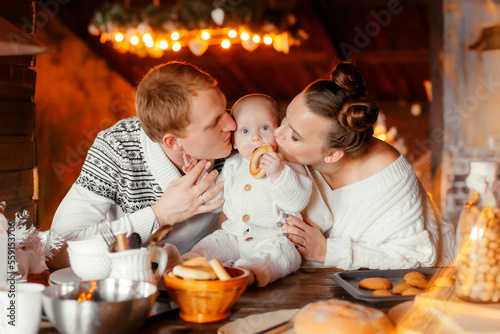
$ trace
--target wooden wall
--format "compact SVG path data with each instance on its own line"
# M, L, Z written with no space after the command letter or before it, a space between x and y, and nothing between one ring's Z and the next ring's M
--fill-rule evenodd
M16 212L26 209L30 212L30 224L37 224L37 195L34 190L38 188L34 181L36 172L36 149L34 137L35 125L35 104L33 103L35 91L36 76L34 56L0 56L0 200L7 200L6 216L9 220L13 220ZM34 24L28 24L33 22L34 14L34 6L30 0L3 0L0 9L0 16L6 19L25 33L34 34Z

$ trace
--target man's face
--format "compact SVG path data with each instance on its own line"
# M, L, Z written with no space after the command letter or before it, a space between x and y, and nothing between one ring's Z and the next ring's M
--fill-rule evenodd
M226 99L223 93L217 88L212 88L207 90L201 91L191 99L189 114L190 123L187 127L183 138L178 138L178 142L182 145L184 152L194 158L199 159L214 159L226 157L229 155L232 149L231 138L231 132L235 130L236 126L234 121L226 110Z

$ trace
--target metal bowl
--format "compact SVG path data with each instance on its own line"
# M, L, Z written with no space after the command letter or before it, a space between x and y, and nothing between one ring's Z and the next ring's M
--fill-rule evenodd
M42 292L42 303L45 313L51 322L60 332L67 333L83 334L90 333L94 334L103 333L124 333L135 332L147 319L157 295L157 287L151 283L126 279L119 279L109 278L104 280L75 282L65 283L48 287Z

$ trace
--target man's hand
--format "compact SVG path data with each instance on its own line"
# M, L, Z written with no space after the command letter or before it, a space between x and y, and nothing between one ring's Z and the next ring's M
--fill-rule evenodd
M217 178L218 174L217 170L213 170L202 180L203 176L210 166L210 162L203 160L195 165L187 174L180 178L171 182L158 202L152 206L153 211L160 225L173 225L177 223L182 222L196 215L212 211L220 207L224 201L222 198L210 204L205 205L205 203L211 200L219 194L223 188L223 183L222 181L214 185L214 183Z
M281 174L284 168L283 162L282 161L276 152L270 152L265 154L261 158L259 167L266 171L266 175L270 178L271 182L275 182Z

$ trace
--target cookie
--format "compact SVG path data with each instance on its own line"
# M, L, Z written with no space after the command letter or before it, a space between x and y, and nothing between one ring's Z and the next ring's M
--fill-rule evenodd
M403 283L398 285L393 288L393 293L396 294L401 294L406 290L412 288L413 288L413 286L407 283Z
M402 295L406 296L409 295L414 295L419 294L424 290L422 290L418 288L412 287L414 288L410 288L402 292Z
M427 279L427 276L419 272L415 272L410 272L406 274L405 273L404 280L407 281L409 279L418 278Z
M448 277L439 277L434 281L434 285L438 287L449 287L454 285L454 280Z
M359 286L360 288L372 290L387 290L392 288L392 282L391 282L387 279L379 277L373 277L371 278L367 278L360 281Z
M428 285L428 283L427 279L423 278L411 278L407 280L406 279L406 283L418 288L423 289Z
M379 289L378 290L374 290L371 295L374 296L391 296L395 295L389 290L385 290Z

